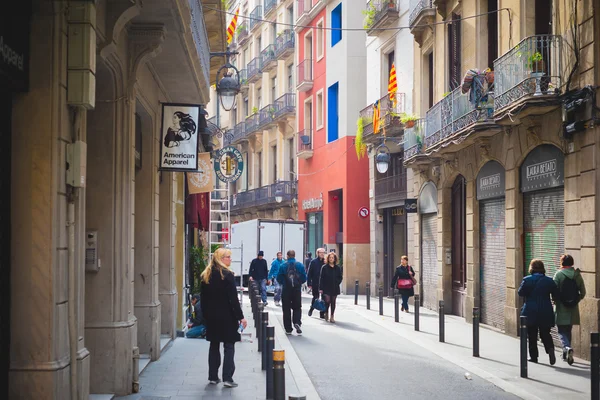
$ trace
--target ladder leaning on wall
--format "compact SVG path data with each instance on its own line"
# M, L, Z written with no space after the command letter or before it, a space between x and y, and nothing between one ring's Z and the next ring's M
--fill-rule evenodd
M231 233L230 226L229 185L226 183L224 188L215 187L213 190L210 197L210 211L209 218L210 228L208 238L208 242L210 258L212 258L212 249L213 245L219 245L224 246L229 244L229 236Z

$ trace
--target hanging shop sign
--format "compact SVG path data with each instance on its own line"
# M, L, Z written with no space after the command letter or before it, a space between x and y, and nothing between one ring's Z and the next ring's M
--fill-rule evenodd
M240 178L244 167L243 157L240 151L236 148L232 146L228 146L218 151L214 161L214 167L217 177L224 182L235 182Z
M30 2L26 1L14 2L12 11L4 10L0 15L0 81L5 83L10 88L20 91L26 91L28 88L29 64L30 20L31 10Z
M406 213L417 213L417 199L405 199L404 202L404 206Z
M495 161L489 161L481 169L477 177L477 200L489 199L501 197L504 197L505 193L505 171L502 165Z
M302 201L302 209L305 210L321 209L323 206L323 197L322 192L319 197L320 198L312 198L305 200Z
M368 208L366 207L360 207L358 211L358 215L362 218L366 218L368 217L370 213Z
M393 208L391 211L391 216L394 217L400 217L404 216L406 211L405 208L406 207L396 207L398 208ZM415 203L415 211L416 209L416 201Z
M521 167L520 175L521 179L521 192L527 192L556 187L560 187L564 185L564 154L560 149L551 145L545 144L537 147L529 153Z
M197 105L185 104L163 103L162 108L161 146L159 170L164 171L196 172L198 169L198 142L199 134L198 129L201 106Z
M210 153L198 153L198 172L186 173L188 182L188 189L190 194L204 193L213 191L214 184L212 164L210 158Z

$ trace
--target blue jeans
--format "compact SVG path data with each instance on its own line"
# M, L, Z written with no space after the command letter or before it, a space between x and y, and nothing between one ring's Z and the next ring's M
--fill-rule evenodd
M262 302L265 303L267 302L267 290L266 292L267 281L268 280L264 279L260 281L260 291Z
M206 329L204 325L201 325L190 328L186 333L186 337L189 338L198 338L204 336Z
M276 302L280 302L281 299L282 287L275 278L272 280L275 292L274 295L274 301Z
M402 301L402 307L406 310L408 311L409 309L408 300L410 296L408 295L403 295L405 294L401 295Z
M567 347L571 348L572 325L557 325L558 334L561 341L563 348L563 352Z

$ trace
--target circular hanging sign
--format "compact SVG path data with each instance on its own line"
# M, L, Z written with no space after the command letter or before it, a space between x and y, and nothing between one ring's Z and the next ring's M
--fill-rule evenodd
M243 171L243 157L240 151L236 148L232 146L227 146L218 152L214 160L214 168L218 179L224 182L234 182L239 179Z
M370 213L368 208L366 207L360 207L358 211L359 216L363 218L367 218L368 217Z

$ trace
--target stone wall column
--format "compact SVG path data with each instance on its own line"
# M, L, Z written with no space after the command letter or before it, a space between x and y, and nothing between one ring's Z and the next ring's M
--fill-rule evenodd
M174 340L176 336L177 288L175 281L175 270L176 266L175 261L176 221L176 182L173 178L174 173L162 173L160 185L159 219L159 241L160 245L159 254L159 299L161 306L161 334L167 335Z
M517 290L523 277L523 258L521 234L522 229L517 228L522 225L522 196L518 189L518 179L519 169L514 166L507 163L505 177L505 202L506 264L506 293L505 316L505 332L514 335L518 333L520 309L520 301Z
M466 253L467 257L467 294L465 304L465 318L468 322L472 322L473 312L473 307L480 307L480 268L479 219L479 206L476 197L476 180L471 179L466 182L467 187L466 204L466 243L467 249Z
M438 300L444 300L445 308L446 312L450 314L452 311L452 264L446 264L446 249L452 249L452 191L451 187L444 187L442 182L444 182L444 176L440 181L440 187L438 187L438 236L437 240L438 252L438 284L437 286Z

